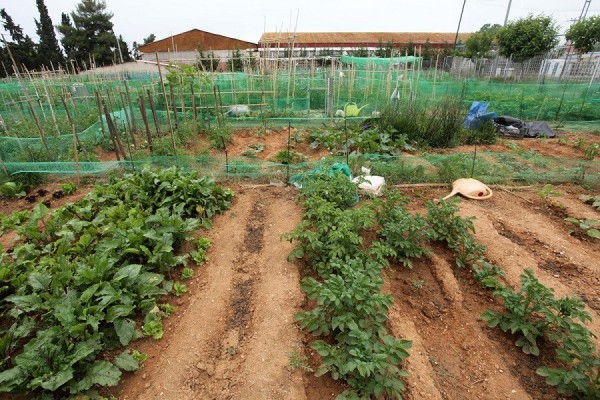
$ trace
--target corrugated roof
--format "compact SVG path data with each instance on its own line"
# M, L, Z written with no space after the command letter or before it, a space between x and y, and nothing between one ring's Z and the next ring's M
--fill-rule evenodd
M455 38L456 33L432 32L298 32L294 33L282 32L264 32L259 41L259 45L278 43L284 44L293 42L298 46L316 44L329 44L339 46L345 44L349 47L364 46L379 42L380 41L384 43L391 42L395 44L406 44L411 41L415 44L423 44L428 40L433 44L453 43ZM459 33L459 39L464 42L470 35L470 33Z
M257 44L196 29L192 30L168 37L139 47L139 51L143 53L165 52L172 51L190 51L197 50L200 44L204 51L216 50L257 49Z

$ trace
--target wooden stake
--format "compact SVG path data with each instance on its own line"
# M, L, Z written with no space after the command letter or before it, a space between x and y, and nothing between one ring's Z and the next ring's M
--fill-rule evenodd
M126 118L127 123L134 148L138 149L137 148L137 146L135 136L132 127L130 123L129 113L127 109L127 106L124 99L123 92L119 92L124 111Z
M138 107L139 107L143 122L144 122L146 132L148 144L151 152L152 152L152 139L148 121L144 103L143 99L143 95L138 98Z
M111 134L111 138L112 138L115 150L115 154L117 155L117 160L121 160L119 153L122 154L122 157L125 161L126 157L126 154L123 147L118 135L118 132L113 122L108 108L106 105L105 101L101 98L102 105L107 122L108 127Z
M167 117L170 130L172 134L173 128L169 111L169 106L165 87L159 60L157 51L155 52L157 67L159 72L159 76L165 104L165 108L167 112ZM174 147L175 147L175 143L173 142Z
M61 100L65 109L66 115L71 128L73 139L73 147L74 155L76 170L76 179L78 186L80 183L79 157L78 146L82 147L76 132L75 126L71 117L65 100L64 95L61 95Z
M126 95L130 110L131 118L131 122L133 131L137 131L137 127L136 125L134 108L133 103L132 103L129 89L128 84L126 80L124 80L125 89Z
M151 109L156 130L157 137L162 135L161 134L160 127L153 97L149 89L148 88L147 93L149 100L149 102Z
M197 117L197 112L196 101L194 93L193 81L191 84L190 82L190 86L192 101L192 108L193 116L194 132L196 133L198 132Z
M178 117L177 108L175 100L174 91L174 90L171 84L169 87L170 93L170 98L173 111L174 115L175 129L179 129L179 121ZM168 109L167 107L167 112L169 112Z

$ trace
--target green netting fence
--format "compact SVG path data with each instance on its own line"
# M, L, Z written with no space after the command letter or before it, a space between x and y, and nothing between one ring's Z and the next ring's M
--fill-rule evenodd
M473 177L489 184L516 183L532 184L537 183L576 183L594 187L600 187L600 162L557 157L550 157L527 152L519 154L509 153L479 152L476 157L469 153L425 155L421 156L386 156L375 154L352 154L347 157L331 157L326 160L289 164L284 164L244 157L233 157L226 160L224 155L175 156L153 157L130 161L88 162L4 162L2 166L9 174L36 173L60 175L76 175L104 174L114 171L129 171L148 166L168 167L173 166L196 170L202 174L216 178L250 178L254 180L267 181L275 179L285 181L295 174L312 170L317 164L325 162L347 162L356 174L362 166L370 167L372 174L384 176L389 184L412 183L449 183L459 178Z

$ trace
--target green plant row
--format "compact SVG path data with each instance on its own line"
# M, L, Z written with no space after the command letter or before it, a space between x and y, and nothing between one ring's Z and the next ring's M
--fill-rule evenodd
M530 269L526 269L521 276L521 287L517 292L492 278L488 279L487 286L495 289L493 294L503 300L504 312L488 310L481 317L492 328L496 327L517 336L516 344L525 354L540 355L539 341L544 340L552 343L556 350L555 357L558 365L544 366L537 369L538 374L545 377L548 384L556 387L560 392L585 399L596 399L600 397L600 355L595 344L595 337L583 324L592 319L581 300L569 297L555 298L553 290L541 284Z
M383 282L381 271L387 264L381 252L383 246L365 244L361 235L362 231L373 226L375 221L373 209L364 205L350 210L357 195L357 186L340 174L331 176L323 174L314 176L312 181L305 183L303 189L306 210L303 222L286 237L299 243L289 257L304 258L318 274L318 278L309 277L302 280L302 288L309 298L316 301L315 307L297 314L295 318L303 329L321 338L313 342L312 347L321 355L321 365L316 372L317 377L328 373L335 379L343 379L351 388L338 395L338 399L379 398L401 398L405 387L402 379L408 373L400 368L402 361L407 358L411 342L393 337L387 333L385 323L392 297L381 293Z
M33 394L48 398L64 397L87 392L95 386L112 386L118 383L122 371L135 371L143 356L126 350L114 356L116 350L143 336L159 339L163 334L161 319L174 309L170 304L160 304L160 298L169 293L180 295L188 289L182 283L172 281L173 269L185 265L190 256L175 254L191 232L200 226L208 227L212 216L229 208L234 193L215 185L211 180L173 168L157 171L147 169L121 178L112 178L82 200L50 212L41 204L36 207L27 221L17 228L21 241L10 254L2 253L0 260L0 327L0 367L0 392ZM204 261L207 241L201 241L192 256L195 261ZM191 273L185 272L182 277L189 277Z

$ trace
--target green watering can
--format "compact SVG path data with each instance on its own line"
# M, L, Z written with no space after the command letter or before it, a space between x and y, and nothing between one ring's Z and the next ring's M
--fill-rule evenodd
M360 112L363 108L367 106L368 105L365 105L359 108L355 102L350 102L352 103L347 103L344 107L345 118L346 117L358 117Z

